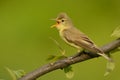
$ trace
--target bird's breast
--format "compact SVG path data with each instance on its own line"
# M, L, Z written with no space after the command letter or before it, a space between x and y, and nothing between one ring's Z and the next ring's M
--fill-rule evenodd
M69 41L71 40L66 39L66 37L64 36L69 36L71 35L64 35L64 32L65 28L64 30L60 30L59 33L60 37L69 45L78 49L81 49L81 47L76 45L72 42Z

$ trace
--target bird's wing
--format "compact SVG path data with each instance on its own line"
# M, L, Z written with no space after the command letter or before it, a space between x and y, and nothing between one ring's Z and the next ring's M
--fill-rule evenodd
M80 47L81 47L92 52L99 52L100 51L96 46L92 40L88 38L85 34L81 32L76 29L72 30L74 29L70 29L68 30L64 30L64 37L68 42ZM68 37L68 35L69 35L69 36Z

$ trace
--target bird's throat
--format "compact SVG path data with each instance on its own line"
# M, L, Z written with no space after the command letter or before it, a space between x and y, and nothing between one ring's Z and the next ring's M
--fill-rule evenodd
M66 28L66 26L62 24L59 24L55 27L60 31L62 31L68 28L67 26Z

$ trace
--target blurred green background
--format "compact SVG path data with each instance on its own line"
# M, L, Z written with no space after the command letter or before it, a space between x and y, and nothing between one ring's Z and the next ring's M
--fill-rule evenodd
M46 60L49 54L60 55L59 49L58 48L54 42L49 38L52 37L57 40L66 51L66 55L70 56L74 53L76 53L76 49L70 47L63 42L60 38L56 29L52 29L49 27L55 23L56 22L49 20L56 17L58 13L62 12L66 12L72 19L76 27L85 33L90 37L91 37L94 42L100 46L101 46L115 39L116 38L111 38L110 36L112 32L120 23L120 0L0 0L0 79L8 80L12 80L8 73L5 69L5 67L9 67L10 69L17 70L22 69L26 71L27 72L33 71L34 69L38 68L43 65L48 63ZM75 73L75 76L71 80L120 80L120 66L119 62L120 58L120 52L116 52L118 53L112 54L116 64L116 68L115 69L109 76L105 77L103 76L105 71L106 65L106 60L103 58L97 58L73 65L73 69ZM38 79L40 80L69 80L65 76L64 72L61 70L57 70L55 71L47 74Z

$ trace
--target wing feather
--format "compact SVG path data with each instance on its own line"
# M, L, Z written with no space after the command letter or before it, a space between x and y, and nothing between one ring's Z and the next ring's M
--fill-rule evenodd
M63 31L64 37L66 40L67 41L69 42L67 43L71 43L75 45L74 47L77 46L81 47L92 52L96 52L94 53L99 52L101 52L101 50L96 46L92 40L87 37L89 36L86 36L86 35L75 28L71 29L68 29Z

